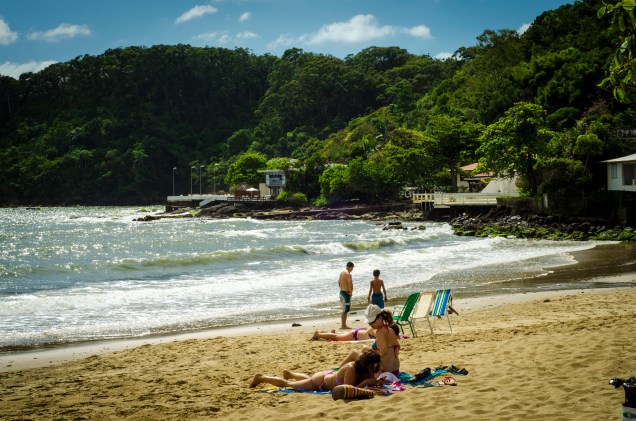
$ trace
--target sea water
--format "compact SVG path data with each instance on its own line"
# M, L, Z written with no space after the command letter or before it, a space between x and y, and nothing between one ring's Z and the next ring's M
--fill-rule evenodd
M465 237L455 236L448 224L436 222L403 223L405 230L385 230L385 224L371 221L266 221L246 218L217 220L191 218L138 222L133 219L164 210L159 206L149 209L134 207L97 207L0 209L0 351L92 340L135 337L257 322L338 315L338 277L348 261L355 262L353 306L365 307L373 269L380 269L391 302L413 291L453 288L455 294L470 296L489 290L510 292L560 287L540 282L548 267L573 263L571 252L594 247L594 242L579 242Z

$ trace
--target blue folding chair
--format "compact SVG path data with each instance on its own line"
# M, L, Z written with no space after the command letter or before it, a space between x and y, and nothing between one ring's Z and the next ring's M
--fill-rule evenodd
M450 320L448 308L451 302L451 289L445 289L443 290L437 290L435 293L435 297L431 306L428 316L429 326L431 330L431 334L433 334L433 328L430 322L430 317L434 317L433 322L438 318L446 317L448 321L450 332L452 333L451 321Z

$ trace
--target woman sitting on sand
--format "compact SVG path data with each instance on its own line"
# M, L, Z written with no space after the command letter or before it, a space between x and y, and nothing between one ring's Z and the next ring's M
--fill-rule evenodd
M355 361L345 364L337 371L330 370L318 372L310 376L306 374L292 372L288 370L283 370L283 378L271 376L266 376L259 373L255 375L249 387L254 387L262 383L267 383L279 387L288 387L307 390L308 391L327 391L331 390L338 385L353 385L359 387L369 386L378 384L376 378L380 368L380 356L372 351L368 351L360 355Z
M356 328L351 331L347 332L336 332L334 329L330 332L320 332L316 331L313 335L312 339L315 340L322 339L334 341L353 341L375 339L375 330L371 328Z
M362 354L369 350L373 350L379 354L381 358L381 368L382 372L389 372L397 376L399 372L400 365L399 356L400 345L399 344L398 335L393 327L394 326L392 313L388 310L382 310L376 305L370 304L365 311L365 318L370 327L375 330L376 339L371 348L366 346L359 350L352 350L347 357L343 360L342 365L346 364L357 359Z

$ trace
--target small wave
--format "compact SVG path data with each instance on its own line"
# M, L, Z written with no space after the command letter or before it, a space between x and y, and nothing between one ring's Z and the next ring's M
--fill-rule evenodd
M288 247L294 251L309 255L335 255L343 253L347 253L351 251L341 243L329 243L325 244L305 245L304 246L296 245Z
M159 267L179 267L204 265L218 261L231 261L240 259L248 255L253 252L252 248L239 249L227 251L223 250L209 253L186 255L165 256L150 258L132 258L124 259L115 263L115 270L123 270L127 271L134 270L141 270L146 268Z
M389 247L397 245L407 243L404 241L400 241L396 239L383 239L379 240L370 241L352 242L346 242L342 245L347 248L355 251L359 251L376 250L385 247Z

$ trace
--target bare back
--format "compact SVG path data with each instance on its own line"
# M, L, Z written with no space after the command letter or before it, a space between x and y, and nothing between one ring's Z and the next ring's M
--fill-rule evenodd
M391 372L399 371L400 364L399 357L399 351L400 347L397 335L395 333L387 324L376 330L376 339L377 351L381 355L383 370Z
M372 279L370 283L372 291L374 293L382 292L381 291L384 286L383 280L379 279Z
M353 286L352 276L350 272L346 270L345 270L341 272L338 283L341 291L344 291L350 294L352 294Z

